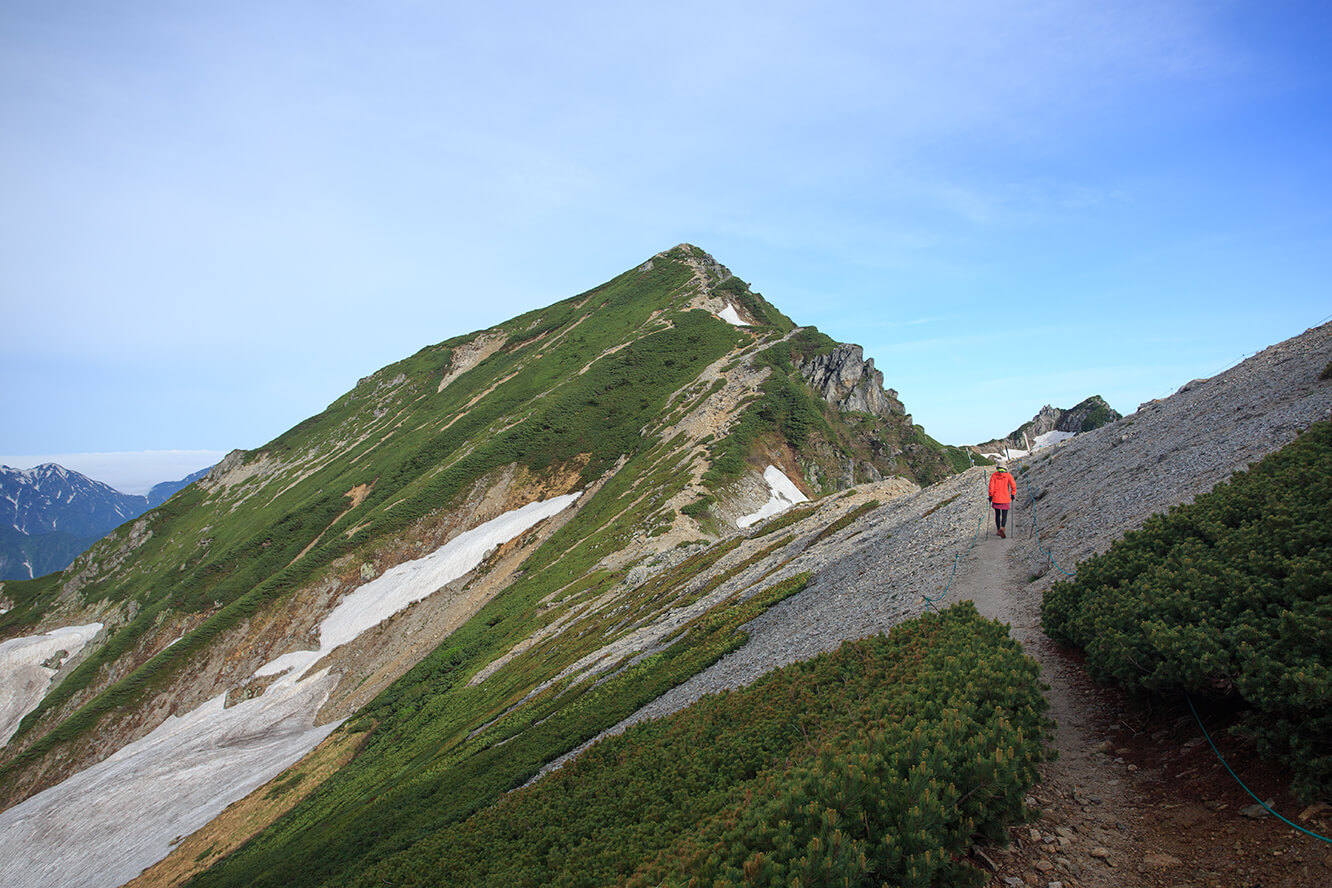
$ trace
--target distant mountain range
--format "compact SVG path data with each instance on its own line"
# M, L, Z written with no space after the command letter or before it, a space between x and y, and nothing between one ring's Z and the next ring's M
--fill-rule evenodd
M146 496L122 493L108 485L52 462L23 470L0 465L0 580L31 578L64 569L77 556L116 527L167 501L177 491L207 474L207 468L180 480L156 484Z

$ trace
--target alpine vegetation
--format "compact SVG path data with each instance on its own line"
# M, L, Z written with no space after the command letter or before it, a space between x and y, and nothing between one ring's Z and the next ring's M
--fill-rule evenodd
M1332 646L1332 533L1327 517L1332 504L1332 421L1315 423L1291 443L1189 503L1153 517L1100 555L1083 563L1074 579L1054 584L1042 604L1042 620L1050 637L1085 649L1092 674L1141 692L1182 693L1230 701L1243 709L1235 731L1253 740L1263 755L1279 760L1293 771L1296 791L1310 802L1332 788L1332 665L1327 658Z
M0 754L0 840L8 850L0 879L18 885L120 885L166 854L204 883L344 884L436 854L421 838L465 826L537 774L747 644L746 624L804 591L835 540L879 506L967 466L967 455L925 436L859 349L798 326L700 249L682 244L587 292L488 329L444 341L368 376L327 408L256 451L237 451L164 504L122 525L57 574L0 585L0 637L6 638L3 687L23 687L4 711L13 731ZM952 810L944 826L904 826L915 809L872 798L873 824L849 840L862 873L954 873L969 839L1023 814L1017 800L1040 758L1044 722L1034 672L997 635L976 667L998 671L983 679L940 661L942 722L920 712L903 721L913 679L892 664L897 644L851 650L813 671L783 674L793 696L734 725L739 765L702 762L690 782L718 776L715 816L739 813L745 786L814 779L806 769L853 767L871 787L930 785L929 798ZM850 676L886 694L812 724L805 701L831 673ZM666 827L614 871L631 874L674 843L706 841ZM939 728L964 742L922 773L909 766ZM883 589L884 628L910 617L909 590ZM786 873L822 834L815 829L770 864ZM562 776L533 784L545 798L565 784ZM196 830L209 846L172 854ZM654 792L677 795L684 789L665 774ZM971 646L995 633L975 626L962 632ZM241 826L228 825L228 804L250 812Z
M0 847L0 882L21 886L489 884L982 884L971 850L1033 815L1025 802L1052 735L1036 667L1005 631L968 602L922 615L921 594L938 594L986 522L984 459L926 436L861 348L797 325L701 249L685 244L659 254L594 289L495 326L439 343L361 379L346 395L260 449L233 452L202 479L98 541L61 573L0 585ZM1326 361L1329 326L1119 420L1091 398L1071 424L1034 433L1077 437L1021 459L1019 505L1051 515L1045 538L1079 576L1048 591L1045 618L1050 635L1086 647L1094 671L1149 690L1242 698L1255 710L1239 729L1296 770L1306 791L1325 786L1325 581L1326 428L1310 428L1286 451L1186 510L1145 520L1192 498L1328 415L1332 389L1315 377Z

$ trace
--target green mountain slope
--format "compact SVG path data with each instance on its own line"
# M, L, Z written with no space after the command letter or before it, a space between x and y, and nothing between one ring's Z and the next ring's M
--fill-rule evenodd
M336 735L363 741L356 758L210 879L273 877L334 884L412 845L421 834L461 821L563 754L745 642L737 626L798 587L774 572L787 537L737 536L734 518L752 510L763 466L776 465L816 496L864 479L896 475L926 483L964 467L965 455L931 440L896 406L859 411L810 387L811 366L838 350L831 338L796 325L699 249L683 244L586 293L491 328L431 346L362 380L351 392L258 451L233 453L203 480L95 546L61 575L0 587L12 609L0 616L0 638L93 619L106 625L104 641L85 650L0 754L0 804L11 805L221 692L237 700L264 693L255 669L287 651L312 648L311 632L336 603L363 583L484 521L529 502L580 490L577 507L506 545L453 589L465 603L446 613L430 601L329 662L343 676L323 718L355 717ZM629 640L678 611L678 628L634 646ZM764 574L723 598L718 590L765 558ZM718 317L726 308L747 323L738 327Z
M1022 817L1022 799L1046 753L1040 740L1047 725L1034 662L1024 657L1002 624L984 621L969 604L897 627L891 637L879 636L846 645L835 653L773 673L750 688L702 701L672 717L642 724L595 747L567 769L483 809L463 804L471 785L441 781L430 794L392 796L352 805L359 815L307 829L297 817L195 881L199 885L356 884L428 885L685 884L694 876L708 883L976 885L985 877L963 860L976 835L1002 843L1005 824Z

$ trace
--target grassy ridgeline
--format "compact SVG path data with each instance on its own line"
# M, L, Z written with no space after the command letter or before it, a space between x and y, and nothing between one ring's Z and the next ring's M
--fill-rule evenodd
M1291 767L1297 793L1308 800L1332 790L1332 578L1332 422L1315 423L1292 443L1188 504L1148 519L1141 531L1131 532L1104 554L1081 563L1075 579L1054 584L1041 607L1045 631L1056 640L1086 649L1088 669L1099 679L1115 681L1131 690L1233 700L1245 709L1235 730L1256 742L1260 754Z
M567 885L723 883L812 884L978 885L984 876L963 859L975 836L1002 843L1004 825L1023 818L1023 794L1036 779L1048 722L1034 662L1024 656L1003 625L982 619L969 602L803 663L775 671L753 686L704 700L668 718L641 724L594 747L571 765L463 821L421 840L358 876L360 885Z
M665 261L649 272L629 272L588 293L501 325L515 342L442 392L437 381L449 363L447 343L381 370L374 378L403 379L385 402L412 419L390 437L368 436L362 448L305 475L297 467L284 493L233 501L193 486L140 520L152 532L122 570L112 570L80 591L85 601L134 599L138 616L111 629L112 635L24 719L17 738L43 726L51 729L13 761L0 765L0 777L41 758L58 745L85 737L103 718L168 683L217 637L278 599L308 584L338 558L400 532L422 517L450 504L474 482L502 466L520 464L537 471L581 456L585 474L594 476L620 456L641 452L654 444L639 431L662 412L670 395L749 336L703 311L672 311L658 329L643 331L654 309L670 307L673 292L690 279L687 267ZM264 449L281 455L314 452L342 436L362 438L377 419L373 377L319 415L299 424ZM208 614L186 638L133 669L55 726L43 723L109 671L166 620L177 614ZM66 576L5 584L15 609L0 617L0 631L35 623L54 605ZM357 509L348 509L347 491L359 484L372 484L371 496ZM579 333L554 346L541 337L577 326ZM127 527L99 545L102 554L123 543ZM493 387L490 396L467 408L466 402ZM361 529L354 537L344 530L358 523Z

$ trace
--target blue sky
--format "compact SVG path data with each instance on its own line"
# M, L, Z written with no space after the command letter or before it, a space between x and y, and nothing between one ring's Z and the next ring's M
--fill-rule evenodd
M402 3L7 3L0 7L0 284L6 328L0 353L0 463L77 454L191 453L187 461L263 444L348 391L360 377L431 344L578 293L684 240L704 247L798 322L863 345L919 424L945 443L972 443L1010 431L1047 403L1067 407L1097 392L1123 413L1328 318L1332 272L1332 8L1324 3L1129 2L799 3Z

